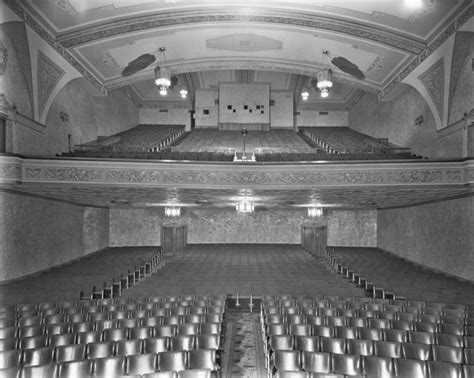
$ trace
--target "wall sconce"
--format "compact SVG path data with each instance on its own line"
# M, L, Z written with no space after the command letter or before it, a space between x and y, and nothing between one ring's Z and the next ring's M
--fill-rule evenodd
M166 207L165 208L165 216L176 217L181 215L181 208L177 206L168 206Z
M60 111L59 116L62 121L65 122L69 121L69 115L66 113L62 111Z
M424 118L423 115L416 117L415 120L415 126L422 126L420 125L424 122Z
M311 217L321 217L323 214L323 208L319 207L311 206L312 207L308 207L308 216Z

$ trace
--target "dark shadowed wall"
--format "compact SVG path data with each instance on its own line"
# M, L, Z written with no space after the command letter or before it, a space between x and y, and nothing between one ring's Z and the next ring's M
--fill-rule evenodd
M399 209L383 210L378 211L378 227L377 238L379 247L415 262L462 278L474 281L474 231L471 227L474 223L474 197L470 197Z
M9 280L40 271L79 258L108 246L109 240L108 209L84 207L4 192L0 192L0 255L0 281Z

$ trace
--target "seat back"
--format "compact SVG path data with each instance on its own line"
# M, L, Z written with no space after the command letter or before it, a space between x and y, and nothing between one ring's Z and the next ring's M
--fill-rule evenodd
M159 371L170 371L172 370L177 371L185 370L187 365L187 356L185 351L170 351L158 353L157 364Z
M129 340L120 340L115 342L115 355L118 356L127 356L129 355L142 353L143 349L143 340L141 339L131 339Z
M394 374L394 363L392 358L388 357L369 356L365 356L363 359L363 369L365 374L367 378L391 378Z
M71 345L64 345L56 346L54 356L55 361L60 362L79 360L84 359L86 355L86 350L87 348L85 344L75 344Z
M147 353L141 354L131 355L126 357L126 374L129 375L134 374L138 374L142 375L147 373L151 373L157 371L157 354L153 353ZM173 369L160 369L163 370L175 370Z
M23 355L23 359L22 364L26 366L41 365L47 364L53 362L54 351L54 347L42 347L40 348L36 348L28 349L24 350Z
M0 353L0 369L12 368L13 367L20 366L22 355L22 351L17 349L10 349L12 350L2 351Z
M330 354L321 352L303 351L301 355L302 357L302 367L305 371L323 374L330 373L331 371L331 361Z
M297 371L301 370L301 356L300 351L292 350L274 350L274 368L278 370L284 370Z
M463 372L462 365L460 364L442 361L428 361L427 366L428 374L430 378L463 378ZM464 377L468 377L467 375Z
M89 360L85 360L77 361L73 361L63 362L59 364L58 371L58 378L69 378L88 377L92 375L93 367L93 360Z
M188 369L208 369L214 371L219 370L219 366L216 362L216 349L197 349L188 351Z
M117 356L113 357L109 357L101 358L94 359L94 365L93 369L94 371L94 375L103 378L113 378L118 376L125 375L126 358L121 356Z

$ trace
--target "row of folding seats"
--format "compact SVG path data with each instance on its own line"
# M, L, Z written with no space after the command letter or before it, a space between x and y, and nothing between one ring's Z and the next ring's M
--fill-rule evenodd
M15 327L22 327L43 325L46 326L58 323L68 323L91 322L101 320L129 320L132 324L134 319L138 319L156 317L161 317L165 324L188 322L197 322L212 321L208 319L223 319L224 312L224 308L220 307L185 307L177 306L170 308L161 308L126 310L113 310L102 308L83 309L79 312L54 313L46 310L39 315L31 315L16 317L14 313L0 319L0 328ZM54 308L55 312L59 308ZM178 322L172 319L178 319Z
M337 326L362 327L369 328L395 329L400 330L450 334L464 336L474 336L474 326L466 326L462 324L448 323L441 323L426 321L395 320L389 319L372 318L361 316L354 317L338 316L331 316L295 314L286 316L279 314L271 314L266 316L266 324L284 324L290 327L298 325L314 325ZM470 320L474 318L467 318Z
M207 335L192 337L186 336L164 337L149 338L144 340L140 339L122 340L114 342L110 341L104 342L93 342L86 344L75 344L24 349L13 349L0 352L0 368L7 368L17 366L28 366L39 365L54 362L62 362L78 360L102 358L115 356L124 357L131 355L154 353L158 353L170 351L186 351L192 353L201 353L193 351L213 349L220 358L221 346L221 341L219 335Z
M287 350L280 350L275 352L271 367L272 372L279 377L313 377L318 375L310 375L309 373L319 374L327 378L327 374L336 374L342 377L354 376L372 378L391 377L442 378L468 378L474 376L474 365L468 365L439 361L427 361L411 359L393 359L389 357L369 356L364 356L349 354L336 354L321 352L303 352ZM303 371L307 373L296 373Z
M338 337L350 339L384 340L389 341L412 342L427 344L435 344L471 347L474 341L474 336L464 336L455 334L418 331L412 331L401 329L379 328L375 328L351 326L333 326L310 324L298 324L270 323L266 326L264 335L268 338L280 335Z
M293 350L323 352L338 354L345 354L372 355L383 357L400 358L407 358L425 360L431 360L470 364L474 365L474 348L466 348L453 346L424 344L408 342L388 341L364 339L351 339L315 336L305 336L277 335L270 338L268 345L270 357L277 350Z
M131 376L140 377L144 375L159 372L168 372L167 374L153 374L145 377L178 376L169 372L174 372L197 370L194 374L182 374L181 377L210 377L210 371L219 372L219 367L216 362L216 355L214 350L197 350L189 352L172 351L157 353L136 354L123 357L108 357L62 362L58 363L54 362L30 366L19 366L0 369L0 377L36 377L61 378L112 377Z
M264 311L264 316L280 317L283 322L304 322L304 318L309 316L351 318L365 318L370 319L375 322L388 320L393 322L400 321L404 321L414 323L418 322L423 323L438 323L459 325L462 326L474 326L474 313L468 312L460 312L457 310L446 310L445 315L434 314L427 311L423 313L411 312L410 309L401 309L406 311L359 309L337 308L307 307L290 306L292 307L266 307Z

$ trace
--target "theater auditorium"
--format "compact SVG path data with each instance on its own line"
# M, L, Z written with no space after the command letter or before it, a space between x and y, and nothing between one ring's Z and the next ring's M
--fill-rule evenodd
M393 0L377 1L325 0L1 0L0 41L0 378L117 378L347 378L474 378L474 3L470 0Z

